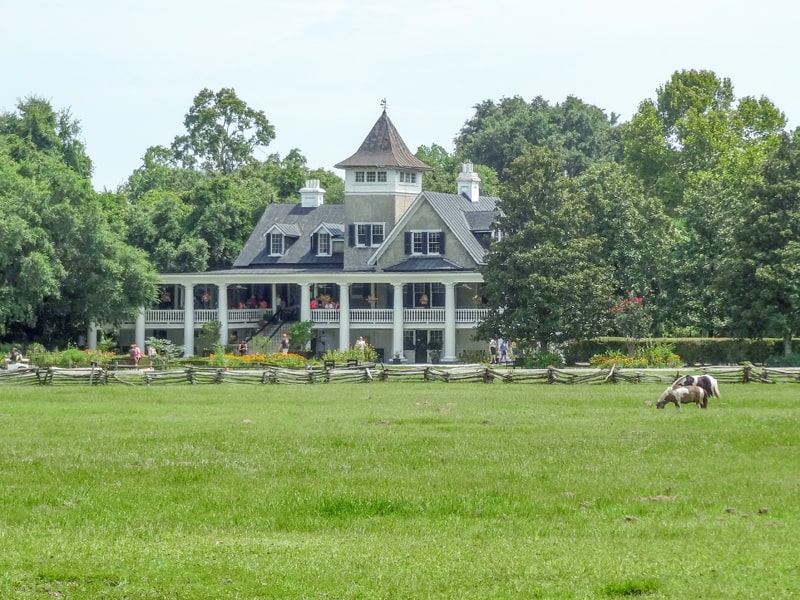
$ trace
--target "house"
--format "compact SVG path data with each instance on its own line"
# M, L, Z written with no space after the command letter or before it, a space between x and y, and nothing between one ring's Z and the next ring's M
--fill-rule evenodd
M236 260L228 270L162 275L163 293L157 305L144 309L136 321L122 326L120 343L143 343L151 335L185 345L187 357L195 354L197 332L205 321L221 322L220 340L230 345L256 334L277 337L294 320L313 321L316 335L311 349L319 354L330 348L348 348L362 335L387 360L396 355L409 362L429 362L431 350L440 350L442 362L455 362L463 349L483 349L484 343L472 339L475 328L488 311L481 303L479 268L492 238L498 198L480 196L480 179L470 164L464 164L452 194L424 191L424 174L431 169L409 150L384 110L358 150L335 166L345 172L344 202L340 205L327 205L318 180L309 180L300 191L300 204L275 203L268 205ZM273 319L280 308L280 319Z

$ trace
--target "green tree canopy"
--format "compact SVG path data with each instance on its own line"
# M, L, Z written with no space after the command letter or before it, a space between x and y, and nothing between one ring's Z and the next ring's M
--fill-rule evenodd
M779 148L766 161L763 171L763 182L754 185L747 197L746 211L736 234L738 252L735 260L729 260L726 271L729 276L725 283L732 291L736 333L755 337L770 336L784 337L787 354L791 349L791 337L800 331L800 128L793 132L782 134Z
M744 97L737 104L731 81L727 78L720 78L710 71L684 70L673 74L670 80L657 90L656 99L642 101L635 116L621 129L625 164L642 179L648 193L662 199L671 214L681 204L686 186L690 184L692 175L704 172L725 173L739 185L759 169L764 159L777 142L777 137L786 123L785 116L766 98Z
M64 113L57 114L46 102L35 100L20 103L20 113L3 115L0 127L0 201L5 215L0 222L0 331L15 341L35 341L50 345L75 341L87 331L90 322L113 323L134 317L139 307L149 303L156 294L156 275L142 253L125 244L125 225L118 202L106 194L96 194L88 178L91 162L83 153L79 126Z
M499 208L503 211L499 224L501 239L492 246L482 271L484 279L482 291L493 308L479 328L479 334L487 338L499 335L532 346L537 343L543 349L553 342L597 335L607 327L612 294L611 279L600 258L602 240L590 230L591 217L583 195L564 174L563 158L551 150L531 147L508 167Z
M569 175L573 176L582 172L590 165L596 162L612 161L621 159L621 147L616 129L617 114L608 116L600 109L571 96L563 103L552 106L540 96L528 103L518 96L501 99L498 103L488 100L476 105L474 116L466 122L456 138L456 154L470 158L473 162L489 166L499 174L501 181L505 178L504 169L530 146L546 147L559 152L564 158L564 168Z
M250 107L238 97L233 88L223 88L216 93L206 88L200 91L184 120L186 134L175 138L172 147L173 154L182 166L193 168L199 167L208 171L224 174L229 174L245 164L255 161L254 151L259 148L266 148L275 137L274 128L263 113Z

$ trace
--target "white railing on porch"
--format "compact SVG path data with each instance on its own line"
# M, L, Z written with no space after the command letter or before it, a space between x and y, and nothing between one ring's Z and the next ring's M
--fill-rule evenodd
M404 323L411 324L415 324L444 323L445 319L445 309L441 308L429 308L425 309L404 309L403 316Z
M367 309L350 309L350 322L356 324L392 324L394 309L383 309L367 308ZM403 309L404 324L443 324L445 320L445 312L443 308L429 308L425 309ZM162 325L179 325L184 323L184 310L148 309L145 313L145 322L147 327ZM228 309L228 324L256 324L262 320L269 319L273 313L273 309ZM313 309L310 317L316 324L339 324L341 312L337 309ZM483 320L489 309L473 309L456 309L456 323L478 323ZM194 323L202 323L218 319L218 309L194 309Z
M165 325L182 324L184 321L184 310L162 309L149 309L145 311L145 321L146 325Z
M374 323L377 324L391 324L393 321L393 309L376 309L370 308L368 309L350 309L350 319L351 323L364 324Z
M480 309L473 308L469 309L456 309L456 323L480 323L485 318L489 311L488 309Z
M252 323L256 323L261 320L268 320L273 314L273 309L256 308L258 309L229 309L227 312L229 324L237 324L244 323L248 324Z

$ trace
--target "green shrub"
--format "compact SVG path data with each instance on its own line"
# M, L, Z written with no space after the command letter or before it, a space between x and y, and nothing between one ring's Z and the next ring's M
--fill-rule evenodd
M549 352L537 352L539 353L527 354L523 354L520 366L524 368L542 368L555 367L559 368L564 366L564 359L559 353Z
M766 366L777 367L793 367L800 366L800 353L794 352L787 355L774 355L769 357L765 362Z
M352 347L345 350L333 349L327 351L321 356L322 361L333 361L336 363L345 363L349 360L356 360L360 363L367 362L375 362L378 358L377 352L372 345L368 344L364 350Z
M652 343L638 348L632 357L618 350L609 350L603 353L591 357L589 363L594 367L606 369L615 365L621 368L651 368L680 367L682 363L681 357L674 352L671 344L659 343Z
M458 355L459 362L472 364L473 363L483 363L488 362L488 354L486 351L477 349L463 349Z

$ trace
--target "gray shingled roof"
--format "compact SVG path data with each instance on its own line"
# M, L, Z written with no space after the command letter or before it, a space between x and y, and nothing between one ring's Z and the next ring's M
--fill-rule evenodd
M439 271L464 271L469 269L458 265L445 258L439 257L414 257L392 266L385 268L384 271L391 272L416 272Z
M496 197L480 196L479 201L475 203L462 195L427 191L423 191L422 195L427 199L432 207L440 216L468 252L477 263L482 264L486 250L472 232L484 232L489 230L491 223L501 212L496 208L500 198Z
M391 167L422 171L433 170L430 166L421 161L409 150L384 110L382 114L355 154L335 165L336 168L370 167Z
M332 228L338 226L330 224L344 223L344 205L323 205L311 208L303 207L299 204L275 203L268 205L233 265L234 268L301 268L306 267L343 269L343 255L319 256L311 253L311 235L322 223ZM265 233L277 225L288 237L284 256L270 256L265 246Z

